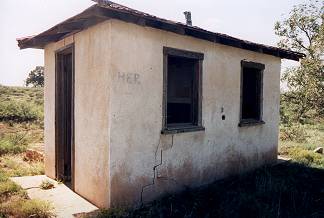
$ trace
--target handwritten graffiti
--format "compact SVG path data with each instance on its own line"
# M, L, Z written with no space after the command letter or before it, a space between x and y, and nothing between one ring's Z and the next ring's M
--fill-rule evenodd
M140 75L136 73L124 73L118 72L118 73L117 77L119 81L124 82L129 84L133 84L136 85L140 84Z

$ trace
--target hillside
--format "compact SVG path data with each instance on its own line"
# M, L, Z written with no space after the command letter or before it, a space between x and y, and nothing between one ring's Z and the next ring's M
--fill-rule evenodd
M49 217L51 214L51 207L49 203L35 200L30 200L23 189L12 182L8 177L17 176L24 176L44 174L43 151L43 88L34 88L12 87L0 86L0 217Z
M13 87L0 86L0 121L13 121L20 122L31 121L36 122L34 121L42 122L43 118L43 88L35 88Z

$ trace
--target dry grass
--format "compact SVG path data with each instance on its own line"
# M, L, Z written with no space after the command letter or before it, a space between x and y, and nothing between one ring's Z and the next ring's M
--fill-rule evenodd
M44 180L44 182L43 180L40 186L41 189L46 190L54 188L54 183L48 180Z
M5 104L6 108L2 107L0 115L5 122L0 122L0 217L15 217L19 218L26 217L37 217L42 218L54 216L52 206L47 202L36 200L32 200L28 199L26 192L19 186L10 180L9 177L18 176L28 176L44 174L44 163L40 160L26 160L25 153L26 149L32 149L43 153L43 124L42 119L43 93L42 89L20 88L11 88L0 86L0 100L2 103L0 106ZM20 122L26 119L37 114L35 118L35 122ZM8 107L16 104L19 106L17 111L14 107ZM16 116L14 120L9 120L10 116ZM25 107L26 102L28 102L28 107Z
M36 150L43 151L43 130L39 125L31 123L29 124L24 123L16 124L11 125L11 124L0 122L0 168L4 170L8 176L17 176L38 175L44 173L44 163L41 161L30 161L28 162L24 160L24 153L28 148L32 148Z
M43 218L54 217L53 208L49 202L33 199L33 200L18 198L13 198L9 201L8 201L0 206L0 215L1 217L1 213L6 215L4 216L19 217L28 217Z
M44 172L44 163L40 161L24 161L24 153L19 154L8 154L0 156L0 217L15 217L19 218L26 217L33 217L40 218L53 217L53 209L51 205L47 202L36 200L32 200L28 199L25 191L21 187L17 185L8 178L14 176L25 176L43 174Z
M13 182L9 180L6 180L0 183L0 195L2 198L12 194L17 193L21 191L21 187L17 185Z
M13 155L5 155L0 157L0 167L4 170L5 170L8 176L27 176L40 175L44 174L44 163L40 161L30 162L28 162L24 161L24 154L22 153L23 154Z
M315 153L314 154L313 150L318 147L324 147L324 121L321 121L313 125L307 124L301 127L305 133L304 140L300 140L300 136L297 136L298 139L294 140L280 140L279 145L279 151L280 155L290 157L294 161L305 165L324 169L324 155ZM287 132L281 128L281 136L283 132Z

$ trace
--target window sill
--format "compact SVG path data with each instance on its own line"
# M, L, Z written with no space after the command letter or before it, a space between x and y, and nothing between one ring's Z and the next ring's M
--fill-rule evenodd
M189 132L204 131L205 129L205 127L201 126L185 126L187 127L181 126L183 127L172 127L166 128L161 131L161 134L173 134Z
M261 120L242 120L238 125L239 127L250 126L262 125L266 123L265 122Z

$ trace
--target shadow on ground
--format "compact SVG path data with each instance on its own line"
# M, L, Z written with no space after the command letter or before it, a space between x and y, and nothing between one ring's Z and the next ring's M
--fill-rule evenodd
M187 190L177 195L167 196L135 210L130 211L121 209L115 209L107 211L103 211L98 217L195 217L228 217L232 218L239 217L280 217L284 218L295 217L324 217L324 170L288 162L280 165L264 167L243 175L234 177L219 181L207 186L196 189Z

